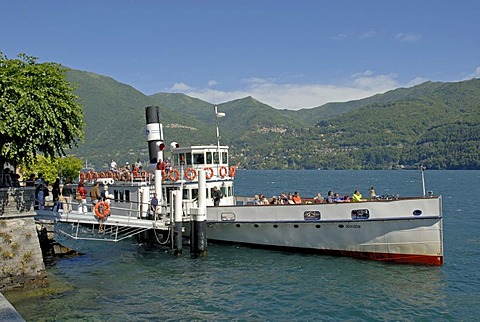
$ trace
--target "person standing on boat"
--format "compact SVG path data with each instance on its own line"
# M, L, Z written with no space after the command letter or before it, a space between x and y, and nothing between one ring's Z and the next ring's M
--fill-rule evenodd
M371 186L370 191L370 198L371 198L373 199L377 197L377 195L373 186Z
M83 214L87 213L87 202L86 204L87 191L85 187L83 182L79 182L78 185L77 191L79 194L81 198L78 209L78 212Z
M293 202L296 204L301 204L302 202L302 200L300 194L296 191L295 190L292 200L293 198Z
M99 186L98 182L95 182L93 187L90 192L91 201L94 206L99 202L102 198L99 188Z
M362 198L362 196L360 192L358 191L360 190L355 190L354 194L352 196L352 201L355 202L359 202L363 201Z
M111 158L110 166L110 170L113 171L117 171L117 163L112 159Z
M221 191L216 187L218 186L214 186L213 191L212 198L213 196L214 206L219 206L220 201L223 196Z
M159 202L157 197L157 193L154 193L154 195L151 200L150 207L150 209L154 219L156 218L158 203Z

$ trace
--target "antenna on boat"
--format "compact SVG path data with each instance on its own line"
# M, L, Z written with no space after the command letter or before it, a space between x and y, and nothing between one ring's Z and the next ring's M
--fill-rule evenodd
M423 193L423 197L427 196L426 195L426 188L425 181L424 172L426 169L426 167L421 164L420 166L422 182Z
M220 118L225 116L225 113L221 112L218 112L218 107L215 103L214 108L215 117L216 129L217 147L218 160L217 169L217 173L218 173L220 166L221 159L220 152L220 137L218 121L219 119Z

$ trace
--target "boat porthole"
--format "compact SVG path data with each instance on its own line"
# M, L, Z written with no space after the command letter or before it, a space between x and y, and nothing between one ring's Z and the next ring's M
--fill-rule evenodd
M254 227L257 228L260 226L258 224L254 224Z
M296 224L295 223L294 228L299 228L299 226L300 225Z
M344 226L345 225L341 224L337 226L340 228L344 228Z
M315 228L321 228L321 225L315 225Z
M414 216L420 216L422 214L422 210L416 209L418 210L414 210L413 213Z
M272 228L278 228L278 225L276 224L272 226L274 227Z
M240 227L240 224L236 224L236 227Z

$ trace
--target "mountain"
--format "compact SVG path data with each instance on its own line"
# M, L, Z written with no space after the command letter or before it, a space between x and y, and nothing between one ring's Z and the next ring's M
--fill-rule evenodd
M222 144L230 145L230 162L249 169L385 169L399 166L414 167L421 163L436 169L480 169L479 149L480 143L480 80L473 79L468 81L452 83L428 82L409 88L401 88L367 98L343 103L329 103L318 107L293 111L276 109L251 97L247 97L218 105L218 110L226 113L226 117L218 120ZM214 107L210 103L182 94L160 93L148 96L125 84L120 83L111 78L83 71L69 70L66 78L74 84L84 110L86 129L85 141L70 152L76 156L88 161L97 168L107 167L109 160L113 158L120 164L138 159L148 160L148 153L145 132L145 106L158 105L167 146L174 140L184 146L195 144L216 144Z

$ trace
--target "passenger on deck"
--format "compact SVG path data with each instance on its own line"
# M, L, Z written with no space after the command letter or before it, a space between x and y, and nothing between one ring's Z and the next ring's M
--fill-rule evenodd
M292 199L293 199L294 203L297 204L301 204L302 202L302 200L299 193L297 192L295 192Z
M314 203L322 203L324 202L324 198L320 192L318 192L316 196L313 199Z
M109 194L108 187L109 186L105 185L102 192L101 193L102 200L108 204L109 206L110 204L110 199L113 199L113 195L111 194Z
M110 170L113 171L117 171L117 163L112 159L111 158L110 166Z
M370 191L370 198L374 199L375 197L376 199L377 195L373 186L371 186L369 193Z
M355 202L359 202L363 201L362 198L362 197L361 193L357 190L355 190L354 194L352 196L352 201Z
M156 218L158 203L157 193L154 193L154 195L151 200L150 207L151 214L153 215L154 219L156 219Z
M254 197L253 204L255 205L259 205L260 203L260 199L259 195L255 195Z
M124 170L126 172L130 172L130 168L131 170L130 165L128 161L125 163Z
M294 200L293 199L293 195L294 194L290 193L288 195L288 200L287 204L295 204Z
M282 192L281 196L280 197L280 203L283 204L288 204L288 197L286 193L287 192Z
M212 194L212 197L214 202L214 206L219 206L220 201L223 196L221 191L215 186L214 186Z
M260 204L263 205L269 205L270 203L268 199L267 199L265 195L261 194L263 195L260 195Z
M342 197L343 202L349 202L351 201L348 193L346 194Z
M78 185L77 191L80 195L81 199L79 202L78 209L78 213L83 213L83 214L87 213L87 205L86 201L87 191L85 187L84 186L83 182L79 182Z
M328 191L327 196L327 203L334 203L334 195L332 191L330 191L332 190Z
M134 168L135 166L137 169L141 169L139 168L143 167L142 163L138 157L137 160L134 164Z
M93 187L90 191L90 195L92 204L95 206L102 198L99 188L99 183L97 182L95 182Z
M336 203L343 202L343 199L338 195L340 194L336 193L334 195L334 202Z
M280 198L277 196L273 196L271 200L270 201L270 205L276 205L281 204L280 202Z

